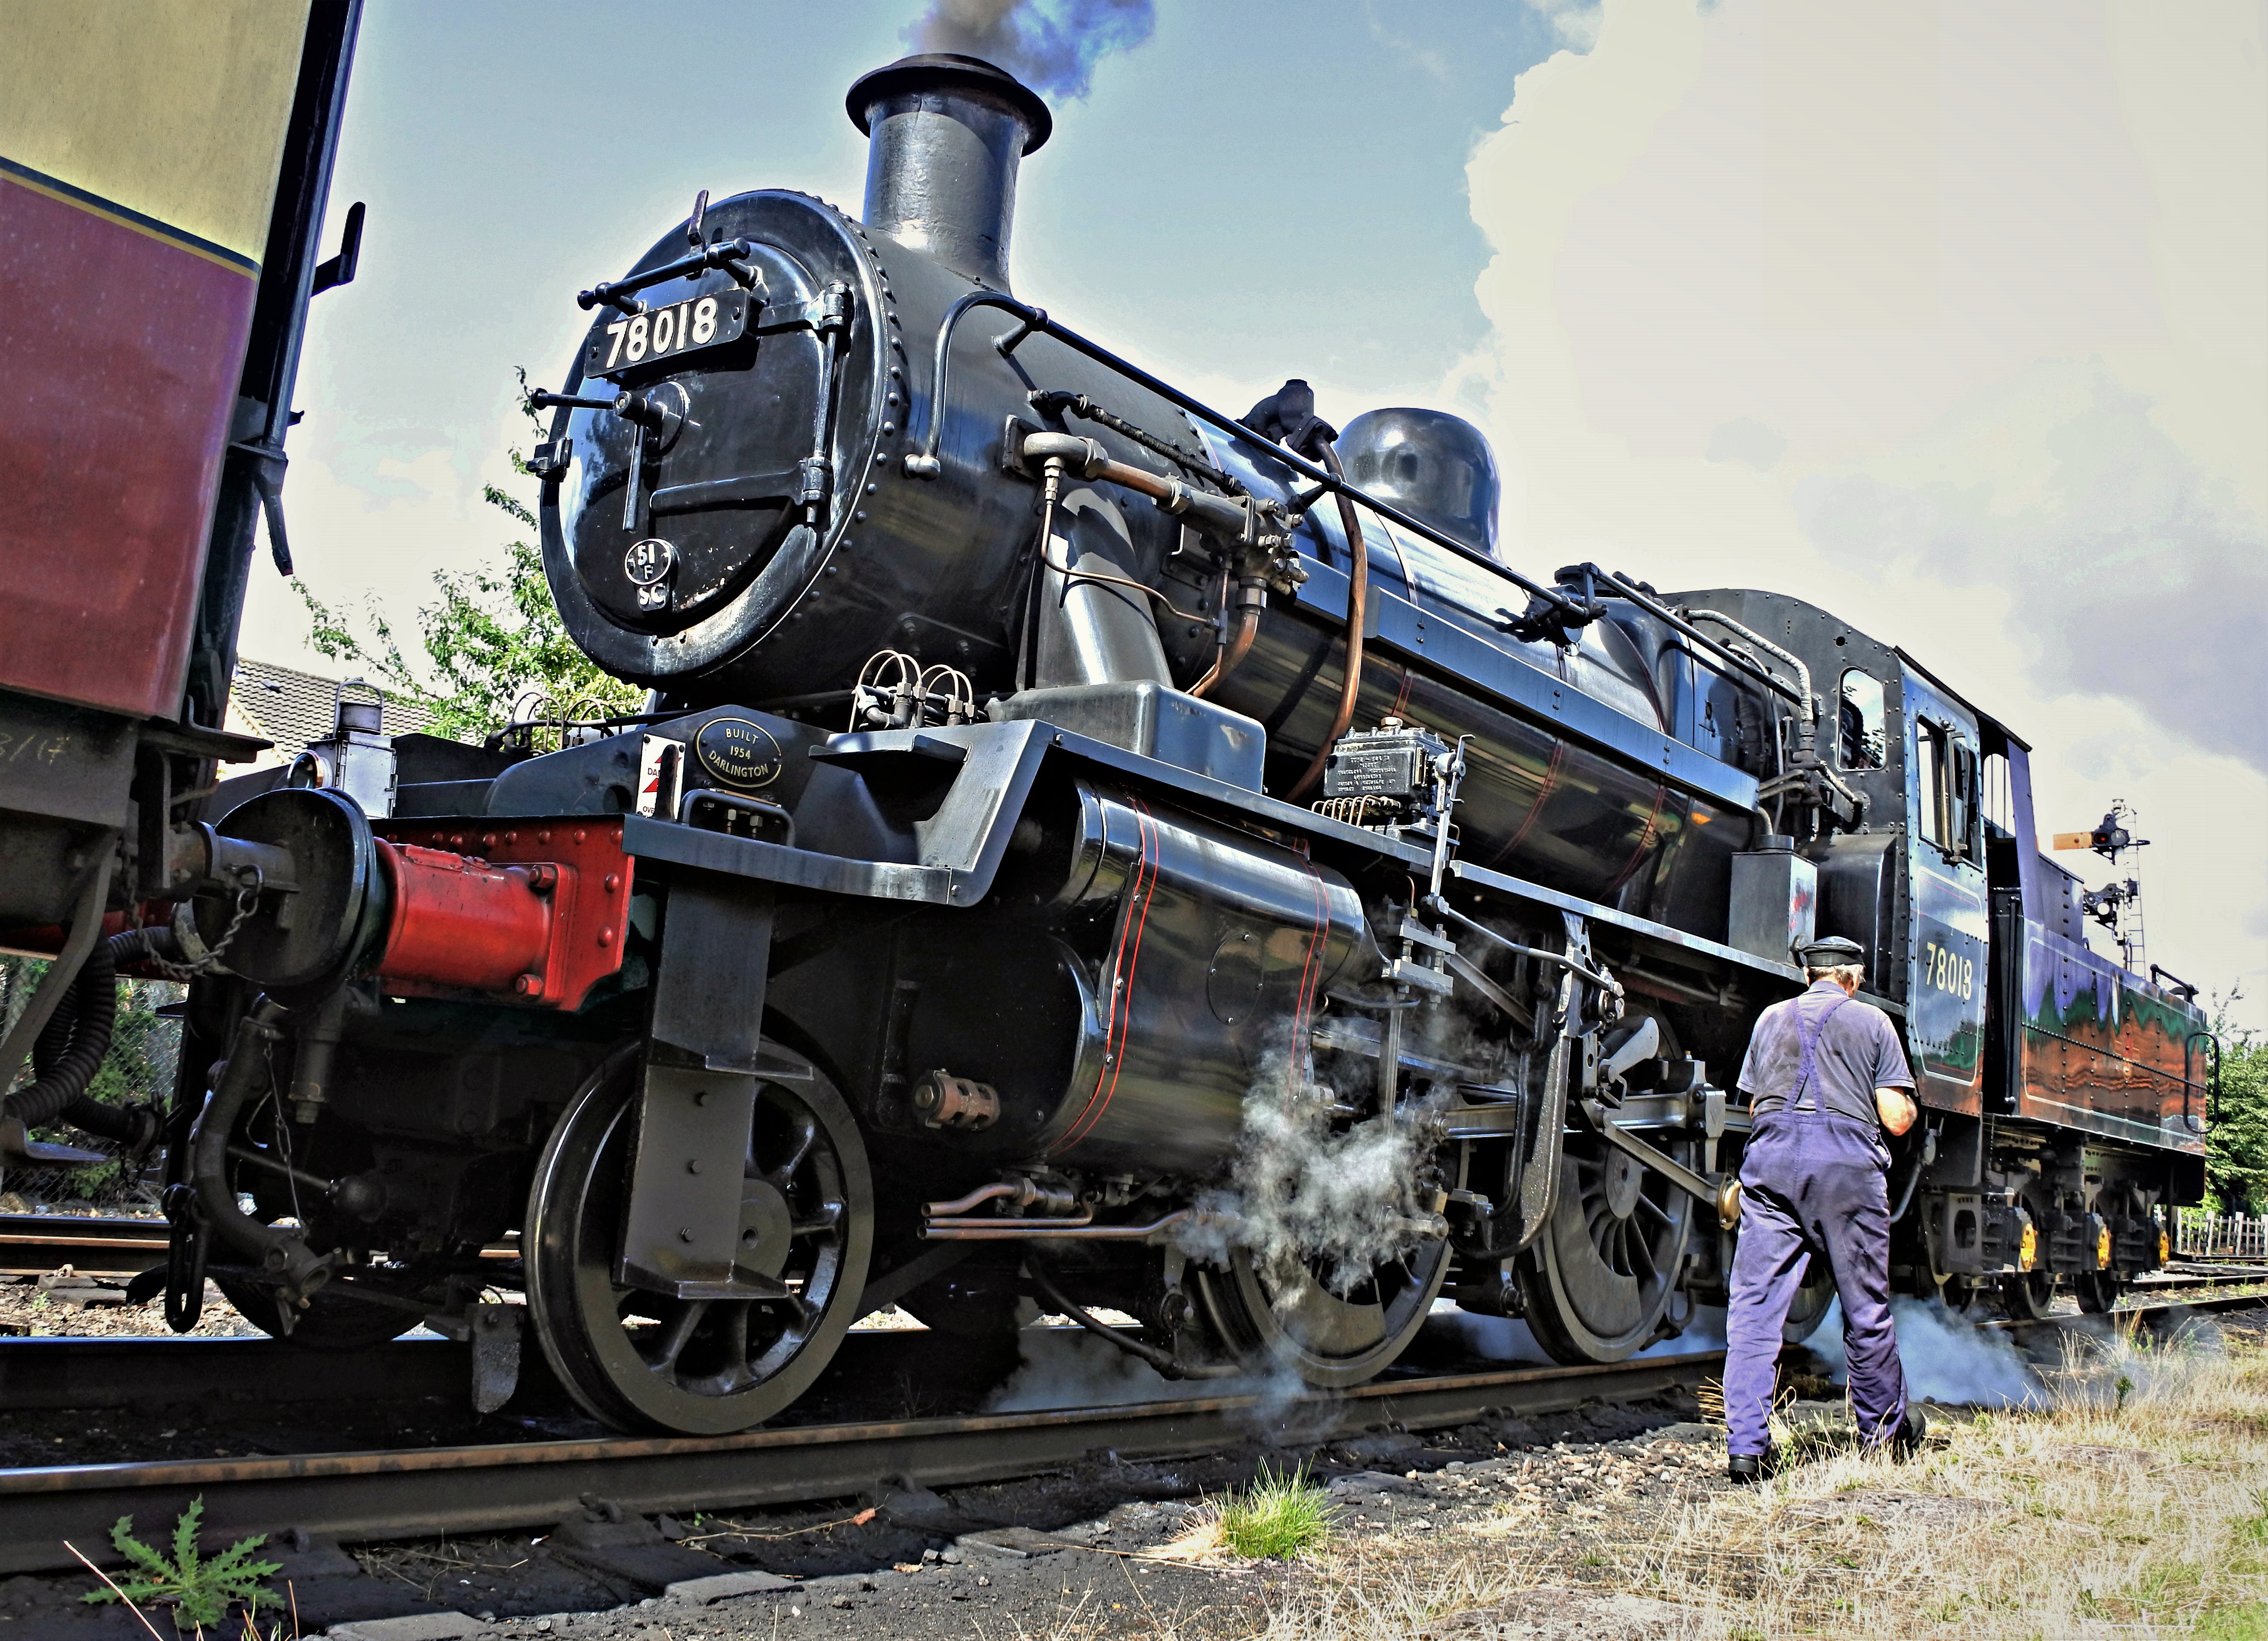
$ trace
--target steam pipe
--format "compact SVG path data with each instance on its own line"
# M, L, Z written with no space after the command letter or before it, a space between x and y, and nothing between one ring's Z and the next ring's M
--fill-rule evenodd
M1338 740L1347 732L1356 710L1362 680L1368 587L1367 553L1358 517L1344 489L1336 492L1336 504L1351 556L1351 578L1345 630L1342 696L1333 721L1305 772L1287 794L1285 801L1295 804L1302 800L1319 781ZM1331 438L1320 438L1317 443L1322 461L1334 478L1343 478L1343 469ZM1447 834L1444 821L1438 842L1446 843Z
M1703 608L1687 610L1692 622L1711 621L1729 629L1738 637L1787 665L1795 673L1802 713L1800 750L1806 755L1815 755L1818 707L1812 688L1809 668L1800 658L1719 611Z
M925 1218L950 1218L961 1215L987 1201L1016 1194L1016 1185L1007 1182L998 1182L980 1188L962 1197L947 1202L925 1203L923 1210Z
M1051 1240L1140 1241L1151 1240L1188 1219L1192 1211L1178 1210L1146 1225L1093 1225L1091 1214L1077 1219L1020 1221L1011 1218L935 1219L925 1222L921 1234L925 1240Z
M1587 619L1588 611L1555 589L1546 587L1465 543L1337 477L1295 453L1262 438L1249 428L1050 319L1045 312L994 291L975 291L955 300L941 320L935 348L926 429L920 451L902 458L902 471L909 476L932 480L943 472L939 456L944 430L942 411L949 385L951 339L964 314L981 307L998 308L1020 320L1022 335L1043 333L1125 379L1210 423L1234 440L1263 446L1270 457L1334 493L1344 493L1388 521L1494 573L1574 619ZM1003 352L1013 350L1010 338L1003 337L999 345ZM1702 637L1708 648L1721 651L1723 647Z
M1202 698L1225 681L1240 666L1256 640L1263 602L1241 603L1234 633L1229 644L1217 654L1212 666L1189 692L1194 697Z

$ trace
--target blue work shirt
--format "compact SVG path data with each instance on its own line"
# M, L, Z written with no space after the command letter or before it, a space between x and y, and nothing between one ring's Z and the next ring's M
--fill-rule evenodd
M1751 1109L1757 1116L1788 1106L1796 1090L1800 1056L1800 1031L1811 1028L1830 1008L1837 1004L1817 1038L1812 1081L1795 1105L1799 1110L1818 1109L1874 1127L1880 1122L1873 1092L1879 1087L1915 1087L1896 1027L1881 1009L1845 996L1834 982L1822 979L1797 997L1771 1006L1758 1019L1738 1080L1739 1088L1751 1096Z

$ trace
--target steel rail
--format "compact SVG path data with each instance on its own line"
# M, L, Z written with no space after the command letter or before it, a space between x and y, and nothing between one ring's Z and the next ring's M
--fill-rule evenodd
M1496 1415L1546 1415L1595 1401L1633 1401L1694 1384L1722 1368L1723 1353L1711 1350L1601 1366L1534 1367L1380 1380L1336 1395L1239 1394L1036 1413L764 1429L725 1438L621 1438L242 1459L35 1468L0 1472L0 1576L70 1565L61 1540L103 1543L108 1525L122 1513L164 1520L202 1496L211 1530L232 1536L298 1530L361 1540L541 1526L569 1517L591 1496L644 1513L785 1505L865 1493L886 1480L940 1488L1007 1479L1108 1453L1118 1459L1173 1459L1263 1438L1313 1446L1384 1424L1411 1430L1451 1426ZM0 1360L24 1345L129 1348L174 1350L181 1362L232 1350L307 1359L269 1341L24 1341L0 1348ZM2111 1313L2161 1328L2195 1314L2262 1307L2260 1296L2203 1295ZM461 1346L400 1341L377 1353L423 1362L440 1382L461 1371ZM2080 1326L2093 1319L2081 1315L1982 1324L2015 1334ZM335 1392L345 1358L324 1358L325 1379Z
M1637 1400L1691 1385L1722 1368L1722 1352L1700 1352L1601 1366L1539 1367L1374 1382L1336 1395L1232 1394L1138 1404L968 1417L766 1429L724 1438L626 1438L229 1460L52 1467L0 1471L0 1576L72 1565L62 1541L107 1546L109 1526L123 1514L163 1523L202 1497L208 1533L222 1539L302 1531L362 1540L547 1526L574 1514L591 1496L644 1514L774 1505L858 1495L888 1481L935 1488L1007 1479L1108 1453L1123 1459L1167 1459L1212 1453L1262 1437L1313 1445L1385 1424L1417 1430L1462 1424L1495 1413L1545 1414L1601 1400Z

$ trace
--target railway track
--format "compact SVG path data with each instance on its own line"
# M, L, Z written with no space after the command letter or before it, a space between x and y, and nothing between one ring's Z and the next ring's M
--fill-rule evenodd
M1693 1385L1721 1370L1722 1352L1701 1352L1632 1361L1612 1367L1531 1367L1379 1381L1330 1398L1250 1394L1039 1412L766 1429L717 1439L614 1438L240 1459L33 1468L0 1472L0 1574L53 1570L71 1564L62 1542L103 1544L111 1523L125 1513L163 1521L202 1497L208 1531L219 1539L298 1532L364 1540L549 1525L597 1498L640 1514L753 1507L858 1495L886 1483L938 1488L1031 1475L1107 1453L1125 1461L1211 1453L1262 1437L1311 1446L1380 1426L1433 1430L1493 1416L1550 1414L1595 1401L1637 1401Z
M1330 1397L1244 1394L1027 1413L808 1424L711 1439L586 1438L232 1458L29 1467L0 1472L0 1575L57 1569L70 1563L62 1541L100 1543L119 1515L166 1520L200 1497L215 1534L328 1534L349 1542L549 1525L596 1498L643 1514L777 1505L869 1493L884 1483L938 1489L1035 1474L1106 1454L1132 1461L1219 1452L1256 1438L1309 1447L1383 1426L1418 1431L1658 1396L1721 1372L1722 1352L1701 1351L1599 1367L1528 1367L1403 1375ZM158 1404L460 1397L469 1369L466 1346L442 1340L401 1340L373 1350L324 1356L313 1373L309 1353L262 1338L22 1339L0 1345L0 1411L135 1409ZM2160 1285L2183 1295L2125 1311L2145 1328L2169 1327L2189 1314L2259 1307L2260 1298L2196 1291L2244 1278L2176 1277ZM847 1367L879 1378L922 1358L924 1333L866 1332L846 1342ZM1987 1323L2026 1339L2086 1319Z

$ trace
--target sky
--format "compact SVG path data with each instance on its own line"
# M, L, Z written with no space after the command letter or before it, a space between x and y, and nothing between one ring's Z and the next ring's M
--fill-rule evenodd
M1501 536L1529 574L1590 558L1666 587L1760 586L1799 594L1909 652L2031 744L2041 831L2083 828L2122 797L2139 810L2150 957L2214 991L2242 984L2241 1024L2268 1018L2268 4L1895 4L1649 0L1321 0L1296 11L1234 0L1038 1L1104 48L1055 89L1056 136L1023 166L1012 257L1018 293L1233 411L1297 374L1336 422L1381 403L1427 404L1471 416L1491 435L1506 480ZM438 571L474 568L512 534L480 488L512 481L514 367L554 386L585 324L572 293L618 272L683 219L696 192L784 186L858 209L865 144L842 110L850 80L953 26L981 33L1004 0L839 5L683 3L652 20L600 5L372 2L364 12L330 215L369 202L359 277L314 303L285 499L302 575L334 606L368 600L408 628ZM318 671L297 598L262 570L246 614L246 653ZM2062 856L2095 883L2110 874L2092 856Z

